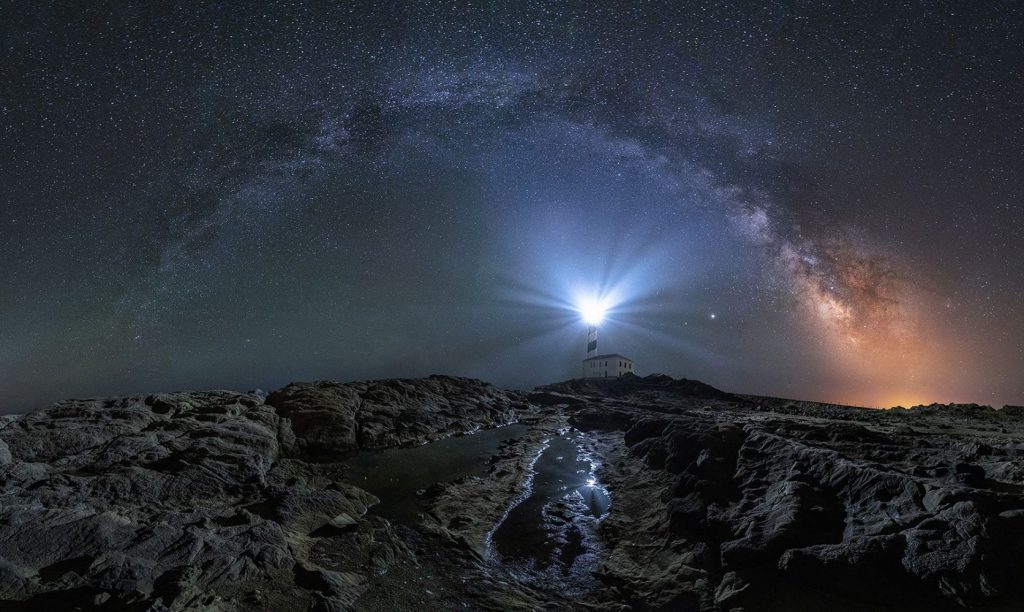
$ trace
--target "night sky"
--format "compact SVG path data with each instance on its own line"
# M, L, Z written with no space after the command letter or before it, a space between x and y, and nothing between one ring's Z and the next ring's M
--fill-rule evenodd
M1018 2L818 3L635 3L481 2L379 3L205 3L5 2L0 20L0 412L20 412L66 397L198 388L271 389L292 380L373 378L444 373L479 377L503 386L525 388L578 376L587 334L573 304L600 295L612 309L600 332L600 350L633 356L638 372L692 377L731 391L879 406L936 402L1024 403L1024 12Z

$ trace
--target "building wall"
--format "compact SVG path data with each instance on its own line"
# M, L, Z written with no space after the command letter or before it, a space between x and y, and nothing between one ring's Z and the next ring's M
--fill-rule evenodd
M611 358L592 361L584 361L583 366L584 370L583 374L584 378L611 378L620 376L628 372L633 372L633 364L629 359Z

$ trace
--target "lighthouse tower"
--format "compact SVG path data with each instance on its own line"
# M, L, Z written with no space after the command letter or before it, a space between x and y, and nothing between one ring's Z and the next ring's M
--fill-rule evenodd
M597 355L597 321L590 321L587 326L587 358L583 360L583 379L615 379L627 374L633 374L633 359L617 353L610 353L603 355Z
M632 360L618 353L605 354L601 355L597 354L597 334L598 326L604 318L605 310L602 304L598 300L590 303L586 303L580 307L581 316L588 325L587 348L587 357L582 361L583 378L617 378L627 374L632 374L634 365Z
M590 324L588 328L587 359L596 356L597 342L597 324Z

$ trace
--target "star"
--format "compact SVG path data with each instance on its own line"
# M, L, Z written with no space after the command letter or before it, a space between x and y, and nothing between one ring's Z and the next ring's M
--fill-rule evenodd
M1024 179L1015 164L1024 145L1019 86L1006 67L1019 64L1024 3L970 3L970 9L922 11L916 3L887 3L868 17L856 6L826 11L788 0L762 12L717 2L697 19L688 4L654 0L624 9L587 4L499 3L479 11L434 10L432 2L394 10L356 3L262 3L259 10L121 11L96 2L85 20L34 2L2 21L4 84L0 114L0 322L0 411L23 411L69 396L216 383L226 388L277 387L293 378L387 378L435 371L473 375L505 387L530 388L575 374L580 316L600 324L602 347L620 346L653 370L760 392L877 405L895 396L994 401L1023 405L1024 287ZM718 311L729 313L730 342L710 361L699 318L717 324ZM898 24L899 36L879 36L867 23ZM611 301L570 304L577 292Z

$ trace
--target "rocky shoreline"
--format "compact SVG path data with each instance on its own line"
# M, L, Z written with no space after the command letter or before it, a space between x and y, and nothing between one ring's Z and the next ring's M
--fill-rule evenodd
M290 385L268 396L228 392L192 392L95 400L69 400L6 422L0 435L0 597L5 609L75 608L140 609L349 609L367 589L369 575L385 572L395 559L410 554L393 526L366 513L376 500L372 495L345 482L343 460L361 449L416 444L440 437L506 423L527 406L519 394L505 392L478 381L439 376L415 381L394 380L344 384L321 382Z
M3 609L214 610L406 610L415 608L498 610L588 609L655 610L1011 610L1024 598L1018 579L1024 545L1024 420L1019 411L967 406L872 410L732 395L694 381L655 376L597 383L570 381L520 394L470 379L439 376L415 380L295 383L268 395L215 391L60 402L42 410L0 421L0 605ZM558 588L523 579L489 554L489 537L528 488L532 462L552 438L573 430L599 464L598 475L612 495L611 509L598 525L597 587L570 598ZM412 521L391 521L373 513L377 497L349 481L346 460L365 450L411 446L514 422L527 428L482 462L479 476L438 479L422 493L423 511Z

